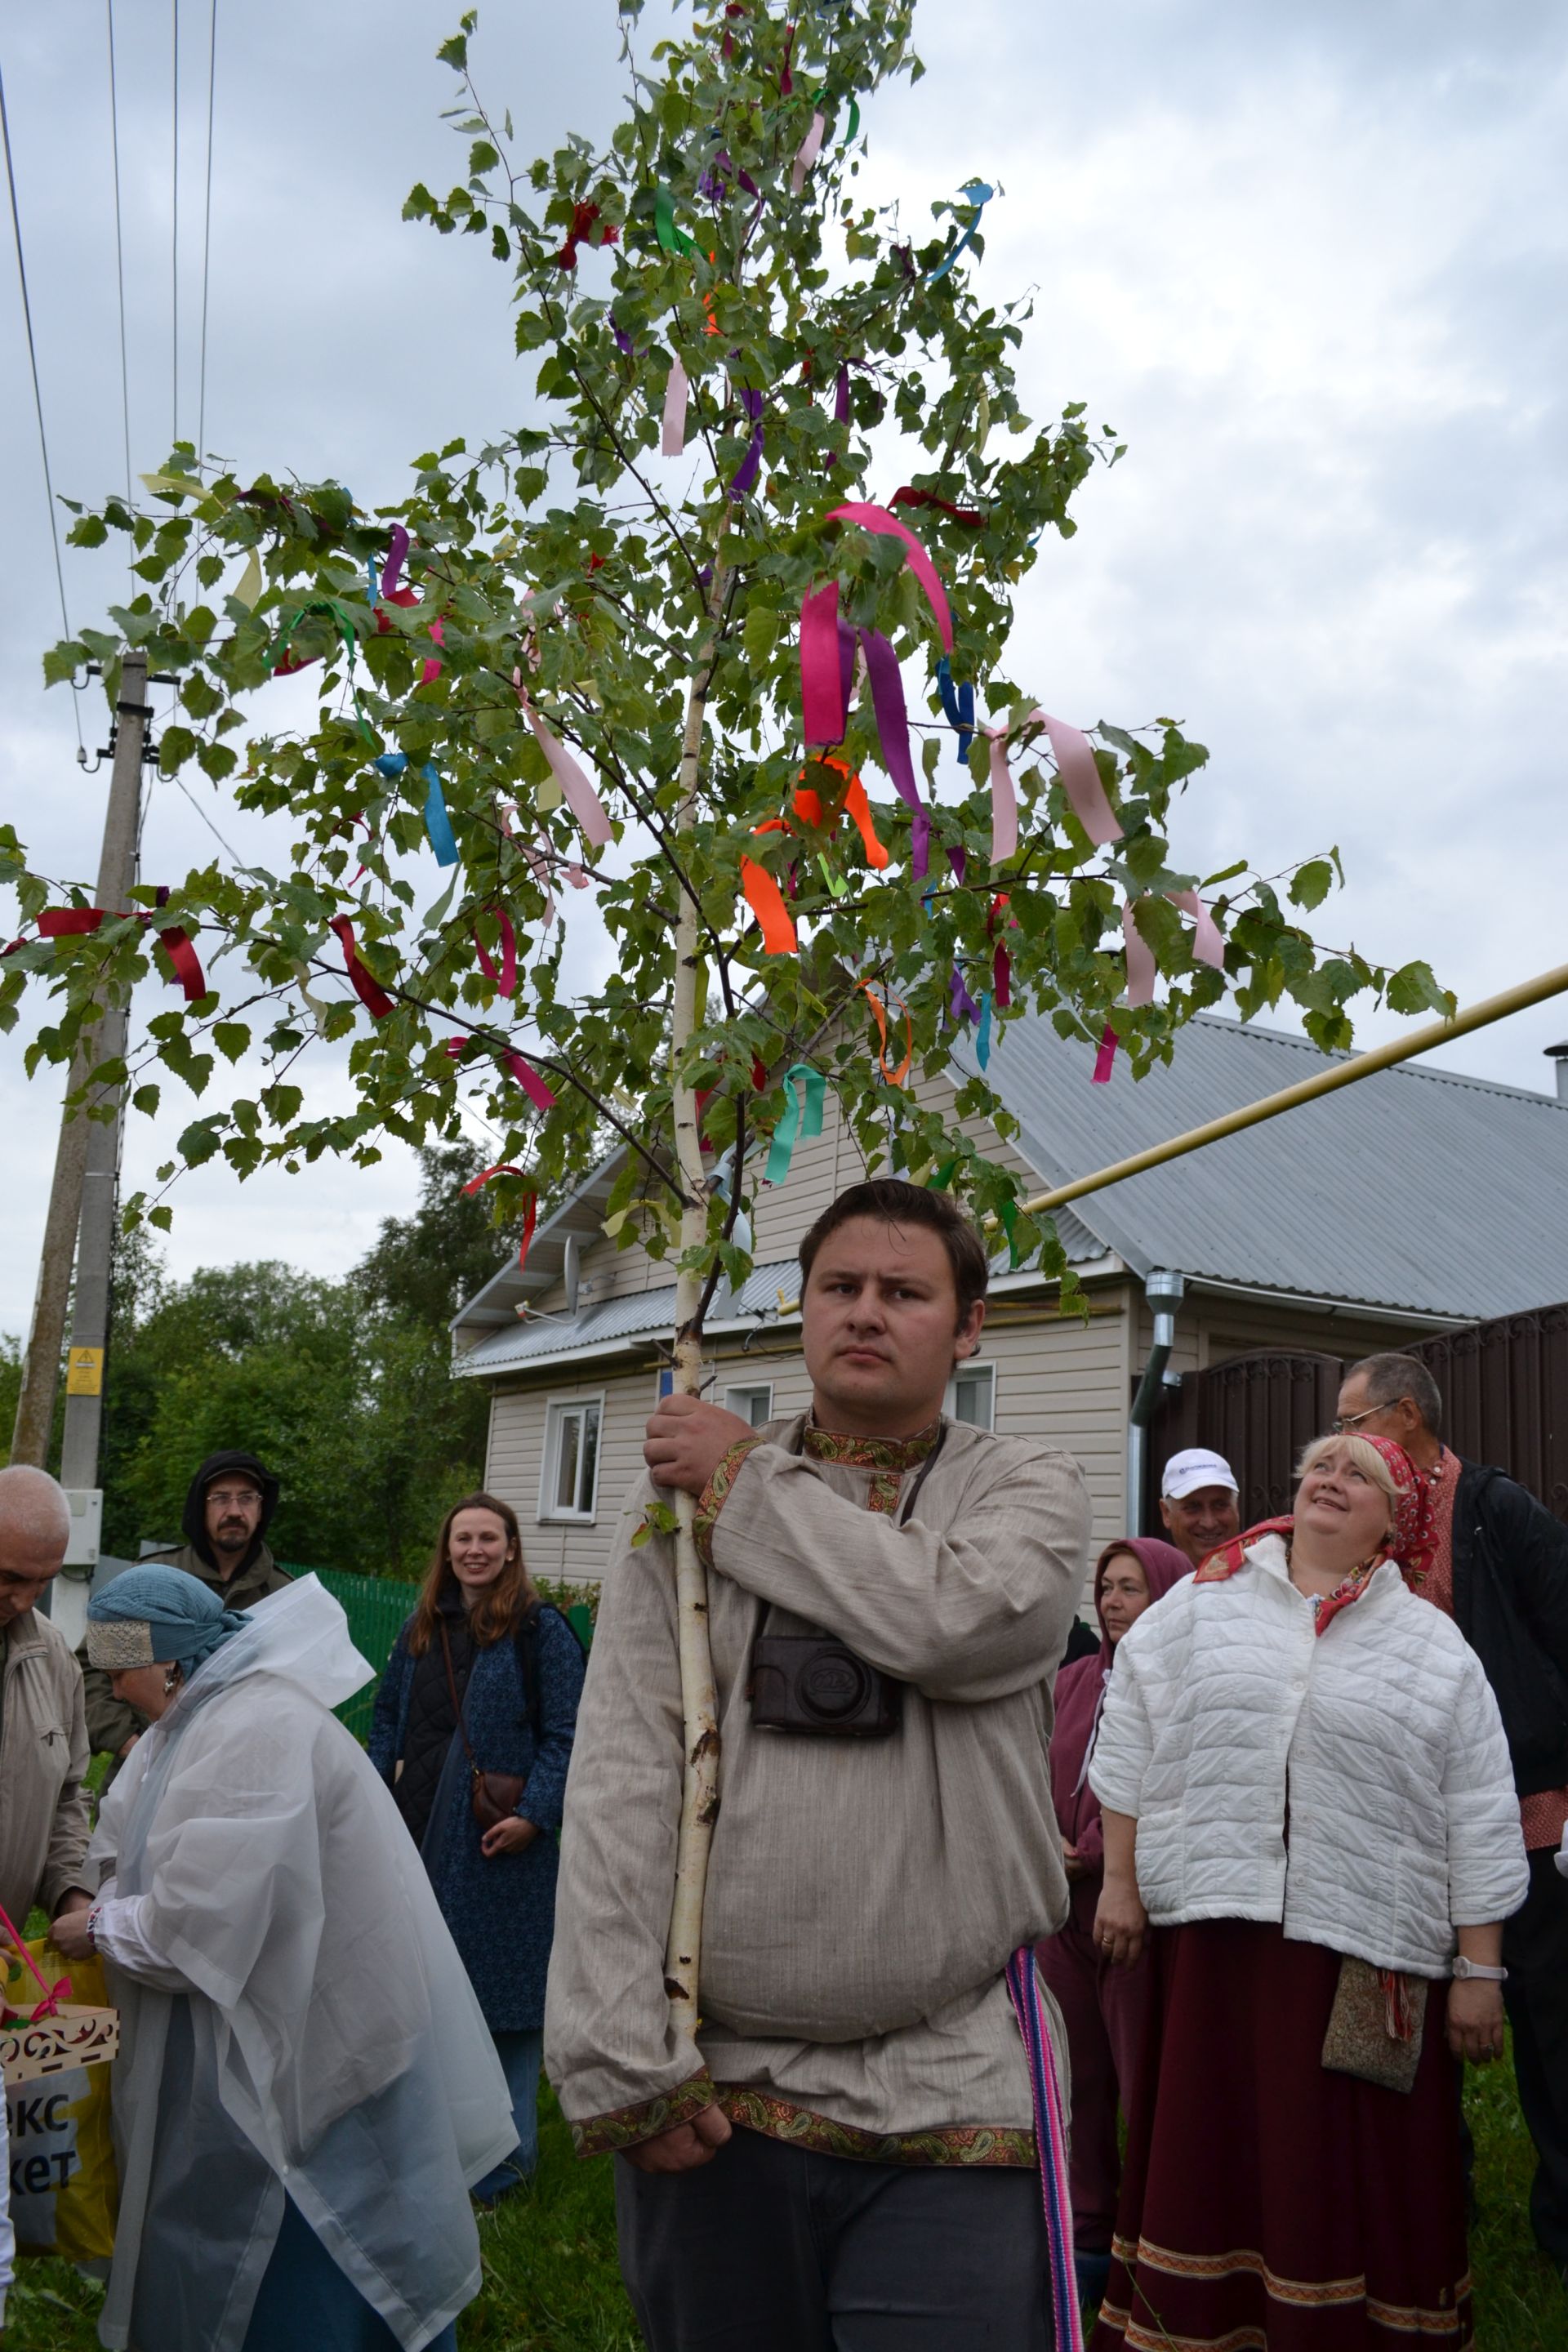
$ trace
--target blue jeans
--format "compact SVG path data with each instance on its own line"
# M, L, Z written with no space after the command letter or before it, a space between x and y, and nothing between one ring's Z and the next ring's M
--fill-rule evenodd
M397 2337L331 2258L290 2199L286 2203L280 2231L260 2286L242 2352L395 2352ZM455 2322L433 2339L426 2352L458 2352Z
M490 2200L532 2176L538 2158L537 2099L542 2054L542 2029L491 2032L511 2099L518 2144L512 2153L473 2188L473 2196Z

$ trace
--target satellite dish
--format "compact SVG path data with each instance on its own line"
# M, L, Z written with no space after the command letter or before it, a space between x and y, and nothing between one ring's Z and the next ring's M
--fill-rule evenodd
M580 1261L581 1248L580 1236L570 1233L565 1238L563 1265L563 1277L565 1291L565 1312L569 1317L575 1316L577 1310L580 1281Z

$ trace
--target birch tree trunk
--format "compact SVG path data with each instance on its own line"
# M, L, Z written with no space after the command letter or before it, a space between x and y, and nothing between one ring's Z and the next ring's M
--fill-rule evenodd
M695 2035L699 2019L699 1971L707 1866L718 1809L719 1737L709 1627L707 1575L694 1536L696 1497L677 1490L675 1547L679 1655L684 1729L683 1783L675 1881L665 1965L665 1988L676 2029ZM681 890L676 936L676 961L670 1028L676 1156L683 1199L680 1236L682 1255L702 1244L707 1231L707 1192L694 1094L679 1076L680 1058L699 1020L700 946L697 909L687 891ZM689 694L681 761L677 839L688 842L695 825L707 696L717 650L717 616L721 609L723 570L716 560L710 604L716 635ZM682 1270L677 1280L673 1385L676 1393L698 1396L701 1386L701 1274Z

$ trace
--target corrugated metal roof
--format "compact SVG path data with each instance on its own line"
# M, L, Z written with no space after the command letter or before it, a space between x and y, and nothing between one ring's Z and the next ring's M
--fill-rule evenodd
M1256 1128L1077 1202L1071 1212L1141 1274L1157 1266L1242 1285L1468 1318L1484 1318L1568 1297L1568 1102L1413 1064L1374 1075ZM1022 1126L1017 1146L1048 1186L1072 1180L1311 1076L1330 1059L1303 1039L1205 1014L1181 1030L1173 1062L1135 1081L1122 1058L1107 1086L1091 1085L1092 1047L1059 1037L1045 1018L1008 1024L989 1062L988 1080Z
M541 1360L645 1336L650 1338L674 1330L675 1286L626 1294L583 1307L574 1318L528 1318L481 1340L453 1362L458 1373L493 1373L524 1367ZM780 1291L790 1300L798 1296L799 1270L794 1259L755 1266L739 1296L717 1295L708 1320L708 1330L736 1321L750 1321L766 1309L778 1310Z

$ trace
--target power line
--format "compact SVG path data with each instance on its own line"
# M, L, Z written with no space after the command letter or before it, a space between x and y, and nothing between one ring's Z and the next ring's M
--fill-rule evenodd
M126 494L128 505L132 498L131 437L130 433L128 351L118 118L113 0L107 0L110 92L110 98L116 244Z
M29 360L62 622L67 639L71 636L65 587L56 500L54 494L30 302L3 75L0 71L0 133L3 137L5 168ZM79 756L85 761L85 749L72 693Z
M172 398L173 442L178 443L179 269L179 0L173 0L173 99L172 120L173 178L172 234Z
M198 468L205 454L205 423L210 257L214 109L216 84L216 41L217 0L211 0L209 32L209 60L200 345L198 425L196 453Z

